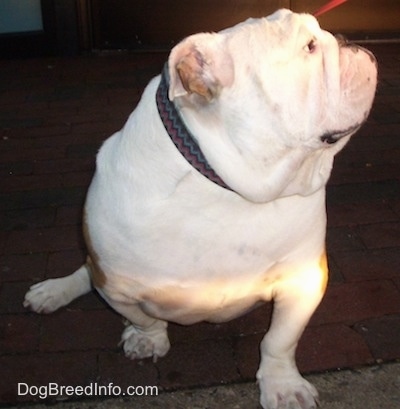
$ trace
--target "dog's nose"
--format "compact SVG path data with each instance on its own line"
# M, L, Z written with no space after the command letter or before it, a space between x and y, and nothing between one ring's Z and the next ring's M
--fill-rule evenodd
M348 40L344 35L340 34L336 34L335 37L336 41L337 40L339 47L342 47L348 45Z
M374 64L377 65L377 61L376 58L372 52L365 48L359 45L348 40L344 35L340 34L336 34L335 37L338 43L339 47L346 47L353 51L355 53L359 52L357 51L362 51L366 53Z
M336 41L337 40L339 47L345 47L350 49L356 53L359 49L359 46L356 44L348 40L344 35L340 34L336 34L335 37Z

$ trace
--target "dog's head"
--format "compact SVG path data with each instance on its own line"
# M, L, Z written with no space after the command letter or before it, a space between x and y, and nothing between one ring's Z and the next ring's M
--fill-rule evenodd
M366 119L373 101L377 78L377 66L374 56L369 51L344 41L321 29L316 19L309 14L296 14L286 10L280 10L267 18L251 19L218 33L201 33L187 38L173 49L169 59L171 80L170 99L185 97L192 103L202 105L211 104L214 109L222 108L232 126L245 115L254 123L248 130L253 131L255 135L274 134L287 146L295 146L300 143L316 148L324 144L331 144L355 132Z

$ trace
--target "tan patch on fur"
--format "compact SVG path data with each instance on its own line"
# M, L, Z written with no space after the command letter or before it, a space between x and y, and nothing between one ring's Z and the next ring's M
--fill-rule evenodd
M328 282L329 272L328 273L328 268L327 255L325 250L320 257L319 266L321 270L321 272L323 276L321 288L321 292L324 293L325 293Z
M218 90L217 84L206 78L203 72L205 68L206 64L203 57L200 52L194 49L179 61L176 67L183 86L188 93L196 93L204 97L210 102Z
M83 219L83 234L88 252L89 253L87 257L86 264L90 271L91 277L93 284L96 288L103 288L105 285L107 280L104 272L101 268L99 264L99 258L96 252L94 251L89 232L87 223L86 210L84 210Z
M197 322L204 321L212 322L216 323L228 321L242 315L264 302L259 279L251 283L247 280L243 282L234 280L214 280L210 279L196 284L198 286L188 287L177 285L154 288L145 288L137 292L140 306L144 312L151 316L185 325L193 324Z

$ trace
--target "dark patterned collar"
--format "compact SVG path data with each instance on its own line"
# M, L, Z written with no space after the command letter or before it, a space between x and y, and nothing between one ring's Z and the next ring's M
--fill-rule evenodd
M204 155L199 146L190 132L185 125L178 111L173 102L169 100L168 94L169 88L169 78L168 65L166 63L162 72L161 79L156 95L156 101L160 117L169 136L176 147L179 151L192 166L203 175L213 182L226 189L231 190L217 174L210 165Z

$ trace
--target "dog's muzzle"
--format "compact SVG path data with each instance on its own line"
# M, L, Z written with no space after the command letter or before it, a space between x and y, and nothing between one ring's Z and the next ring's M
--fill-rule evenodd
M337 142L341 139L354 133L360 128L362 124L357 124L345 130L341 131L336 131L328 132L322 135L320 138L321 141L330 145L335 143Z
M332 144L336 143L340 138L338 137L334 134L325 134L320 138L323 143Z
M335 37L338 43L339 47L344 47L348 48L354 52L355 53L362 51L366 53L374 64L377 65L377 61L376 58L372 52L365 48L355 43L348 40L345 36L341 34L336 34Z

